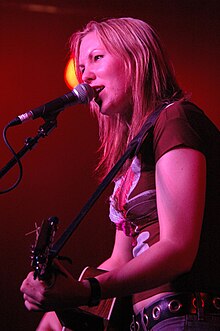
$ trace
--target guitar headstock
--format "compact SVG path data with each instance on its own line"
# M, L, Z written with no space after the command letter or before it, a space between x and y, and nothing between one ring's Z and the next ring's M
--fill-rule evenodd
M48 219L43 221L40 229L36 236L36 241L34 246L32 250L32 262L31 264L34 270L34 278L44 279L48 277L47 276L48 270L51 265L52 261L52 257L51 250L53 243L55 234L57 229L57 225L59 221L57 217L51 217Z

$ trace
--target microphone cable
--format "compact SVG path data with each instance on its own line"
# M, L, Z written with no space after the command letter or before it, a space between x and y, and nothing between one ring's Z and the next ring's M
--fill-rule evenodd
M14 184L8 188L2 191L0 191L0 194L4 194L9 192L16 188L19 184L22 178L23 174L23 169L22 164L20 160L15 151L10 144L7 137L7 131L10 126L9 124L5 126L3 130L3 138L6 145L13 155L19 168L19 172L18 177Z

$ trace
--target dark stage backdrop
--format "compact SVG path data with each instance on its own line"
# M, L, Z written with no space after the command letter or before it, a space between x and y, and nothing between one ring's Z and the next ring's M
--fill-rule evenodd
M0 64L1 68L0 129L1 133L6 124L19 114L59 96L68 91L63 79L63 75L68 53L67 41L73 31L77 30L86 24L88 20L114 16L132 16L146 20L155 27L167 48L175 67L178 78L184 89L192 93L192 98L211 118L219 126L220 122L219 111L219 0L157 0L77 1L22 1L0 0ZM24 235L34 230L35 223L40 224L43 219L53 215L58 216L60 220L59 235L74 218L98 185L94 170L97 160L98 136L96 120L92 117L86 107L80 106L66 109L58 118L58 126L49 137L42 140L35 149L27 154L22 160L24 174L20 185L13 191L0 197L0 259L1 271L0 294L1 292L0 327L1 331L34 331L42 315L26 311L19 289L21 282L30 269L30 247L35 235ZM108 198L111 188L109 188L91 211L63 249L61 253L72 258L74 264L68 267L77 278L84 265L96 265L109 255L112 247L114 234L113 229L108 219ZM39 119L8 130L8 138L17 152L22 147L26 138L35 136L43 120ZM18 175L18 168L16 167L1 180L1 190L11 185ZM0 137L1 169L12 156Z

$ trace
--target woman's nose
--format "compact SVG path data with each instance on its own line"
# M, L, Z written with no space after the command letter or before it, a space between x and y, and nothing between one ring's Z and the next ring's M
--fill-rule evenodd
M94 72L91 67L86 67L86 69L85 67L82 75L82 79L85 83L89 83L95 79L96 77L95 73Z

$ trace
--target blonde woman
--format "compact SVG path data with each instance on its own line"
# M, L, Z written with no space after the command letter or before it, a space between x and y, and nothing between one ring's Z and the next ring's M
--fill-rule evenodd
M114 249L111 256L99 266L107 272L88 280L77 281L68 275L59 274L53 287L48 289L44 282L33 279L33 273L29 273L20 290L24 293L25 306L30 310L55 311L83 305L97 305L101 299L132 295L135 318L130 330L138 330L220 330L220 242L218 236L220 232L218 193L219 189L219 177L217 171L219 167L219 133L217 129L199 108L188 100L178 85L171 65L154 30L146 23L140 20L131 18L117 18L90 23L81 31L73 34L70 41L71 51L76 60L76 68L79 80L88 84L96 91L96 96L91 103L91 110L96 113L99 124L102 156L97 168L104 177L124 152L132 138L138 133L150 114L160 107L163 107L154 127L143 143L139 152L132 160L127 161L115 179L115 187L110 199L110 218L116 229ZM52 312L46 315L37 330L61 330L58 320L54 328L49 324L55 321Z

